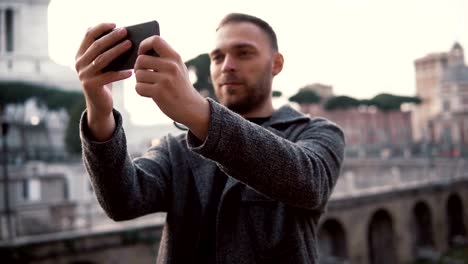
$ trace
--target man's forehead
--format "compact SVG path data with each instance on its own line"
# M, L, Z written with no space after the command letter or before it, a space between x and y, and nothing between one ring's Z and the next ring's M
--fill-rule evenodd
M259 28L255 25L251 23L241 22L233 22L222 26L217 31L215 35L213 51L218 50L230 49L241 46L248 46L257 47L261 45L267 45L269 44L267 35Z
M245 48L258 48L258 46L256 43L252 42L239 40L239 41L234 40L232 41L227 41L222 43L218 43L212 50L211 53L223 52L223 51L240 49Z

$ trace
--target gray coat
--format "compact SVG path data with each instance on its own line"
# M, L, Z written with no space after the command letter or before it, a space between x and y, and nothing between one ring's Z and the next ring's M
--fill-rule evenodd
M343 159L344 139L342 130L330 121L320 118L311 119L287 106L281 108L261 127L248 121L210 99L211 117L207 139L201 143L191 132L175 137L169 135L163 138L158 146L152 147L141 157L131 160L126 151L126 142L120 114L114 110L117 128L110 140L100 143L91 141L87 136L86 122L80 122L84 160L99 202L109 216L116 221L129 219L155 212L167 212L167 218L161 240L157 263L198 263L193 258L199 235L199 224L207 204L217 166L229 176L219 202L216 223L216 258L218 263L317 263L317 223L325 208L338 176ZM86 111L81 119L86 120Z

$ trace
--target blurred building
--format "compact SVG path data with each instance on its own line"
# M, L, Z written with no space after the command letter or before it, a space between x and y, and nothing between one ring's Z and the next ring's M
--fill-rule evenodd
M416 82L417 95L423 100L423 103L417 107L414 113L413 125L414 129L414 137L416 141L428 141L444 145L456 155L468 144L468 68L465 63L463 47L458 43L455 43L449 52L433 53L429 54L422 58L415 60Z
M48 6L51 0L2 0L0 3L0 80L19 80L42 83L68 89L79 89L79 82L77 76L70 68L56 63L49 58L48 35Z
M0 110L0 124L7 120L8 126L7 133L0 133L0 177L0 244L5 238L20 237L70 230L88 232L90 228L97 229L113 229L123 224L114 224L105 214L97 202L81 159L72 157L67 152L64 139L69 118L66 110L52 111L40 106L35 100L31 99L22 104L8 104L5 109ZM0 81L20 81L67 90L80 90L80 84L76 73L68 67L56 63L49 58L48 35L48 7L51 0L0 0ZM132 154L138 154L150 146L153 139L163 135L168 131L181 132L171 124L158 126L137 126L132 124L130 115L124 106L123 82L114 84L115 107L122 113L128 140L128 146ZM153 215L150 222L160 224L161 218ZM141 225L140 219L133 222Z
M48 6L51 0L1 0L0 5L0 81L17 81L33 83L68 90L78 90L80 86L76 73L67 67L56 63L49 58L48 35ZM32 158L51 159L63 159L66 155L64 140L65 131L68 120L68 114L64 111L57 111L53 112L42 109L35 104L34 100L30 100L24 105L8 105L4 112L4 118L10 125L9 132L7 136L11 153L10 158L15 160Z
M2 223L2 227L0 230L0 240L4 240L9 237L26 236L62 231L72 229L77 218L77 214L75 213L76 203L70 200L69 187L68 183L64 175L59 173L49 173L43 174L42 170L35 166L10 169L9 188L8 196L9 202L7 206L4 195L0 196L0 207ZM1 181L0 188L3 194L5 190L5 182ZM11 222L11 227L7 228L7 221ZM25 170L31 170L26 174Z
M2 127L0 150L1 171L0 196L0 239L65 230L82 226L89 222L80 218L91 205L95 203L81 160L70 160L65 147L64 137L69 117L65 110L51 111L38 105L35 100L31 99L22 104L9 104L0 111L0 119ZM37 84L38 87L45 86L55 87L66 90L79 90L80 85L76 73L68 67L56 63L49 58L48 37L48 6L51 0L1 0L0 5L0 82L15 81Z
M326 111L322 110L315 116L322 116L332 120L341 126L345 132L347 147L358 149L361 147L374 148L390 147L403 148L410 145L412 141L411 116L411 112L395 111L384 112L374 107L361 107L354 109Z
M23 105L8 105L5 110L4 119L8 124L8 128L5 135L8 146L8 155L9 163L20 164L29 160L58 161L65 161L69 156L65 144L66 125L68 124L69 118L68 114L65 110L57 111L44 111L39 109L34 100L29 100Z
M347 109L328 110L324 109L322 104L301 104L299 108L301 112L306 113L313 117L324 117L338 124L344 131L347 148L346 150L348 155L366 156L370 154L379 156L400 155L404 154L409 151L412 142L411 112L407 111L390 111L384 112L372 106L368 107L364 106ZM333 91L332 86L316 85L306 86L306 89L313 90L324 98L333 97Z

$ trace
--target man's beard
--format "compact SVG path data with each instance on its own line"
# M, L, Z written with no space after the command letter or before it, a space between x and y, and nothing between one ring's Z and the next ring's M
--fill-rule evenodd
M261 92L263 93L257 92L253 93L253 89L258 89L255 87L250 87L246 95L239 99L232 102L226 102L224 105L229 109L241 115L247 114L264 103L264 102L268 97L268 93Z
M229 100L229 91L227 91L225 95L228 98L219 98L220 102L229 109L241 115L247 114L251 112L262 105L269 97L271 93L271 81L270 77L265 75L260 79L253 85L249 85L243 81L245 92L235 100ZM235 77L228 77L228 79L235 79Z

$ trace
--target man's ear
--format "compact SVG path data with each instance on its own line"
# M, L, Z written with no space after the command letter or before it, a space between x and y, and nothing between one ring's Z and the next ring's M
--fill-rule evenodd
M277 52L273 55L273 60L272 75L275 76L281 72L283 68L284 60L283 56L281 53Z

